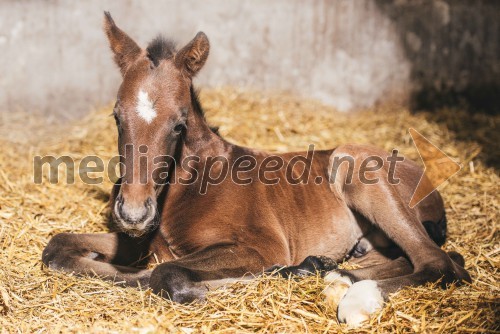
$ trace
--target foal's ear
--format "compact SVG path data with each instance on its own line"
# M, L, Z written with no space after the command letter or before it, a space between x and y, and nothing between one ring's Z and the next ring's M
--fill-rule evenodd
M109 12L105 12L104 27L111 49L114 54L114 60L119 67L123 76L125 74L129 66L138 58L141 53L141 48L125 33L121 29L117 27Z
M202 68L205 63L208 56L210 47L208 37L202 32L198 32L194 39L179 51L177 53L175 56L175 65L184 72L190 77L195 76L198 71Z

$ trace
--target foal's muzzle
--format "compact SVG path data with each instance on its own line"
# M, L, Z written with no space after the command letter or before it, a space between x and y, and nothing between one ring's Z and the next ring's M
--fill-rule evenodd
M152 198L149 198L144 202L138 205L134 203L129 203L124 200L123 196L119 195L116 199L113 212L114 214L115 220L118 225L123 231L132 236L140 236L151 230L156 224L156 220L157 216L156 211L156 205Z

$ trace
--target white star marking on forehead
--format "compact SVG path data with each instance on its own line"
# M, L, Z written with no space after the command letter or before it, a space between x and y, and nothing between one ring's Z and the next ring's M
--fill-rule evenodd
M148 97L148 93L144 91L142 89L139 91L136 110L137 114L149 124L156 118L157 114L157 113L154 108L153 103Z

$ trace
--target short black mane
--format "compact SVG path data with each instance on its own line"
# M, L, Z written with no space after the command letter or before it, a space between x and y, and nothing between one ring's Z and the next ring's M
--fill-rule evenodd
M195 112L201 116L206 120L204 111L202 107L201 106L198 95L198 91L191 86L190 89L191 99L193 107L194 112ZM214 133L220 136L219 129L218 127L209 126L210 130Z
M176 43L170 39L165 38L161 34L154 39L150 42L146 50L147 50L148 56L155 66L158 66L159 62L164 59L169 59L175 55L176 51Z

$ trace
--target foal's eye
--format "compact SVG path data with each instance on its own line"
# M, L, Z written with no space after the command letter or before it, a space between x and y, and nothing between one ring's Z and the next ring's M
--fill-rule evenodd
M180 123L181 124L177 124L174 128L175 129L173 129L175 133L179 134L180 133L184 130L185 126L184 124Z
M121 130L121 122L119 117L116 113L112 114L114 115L114 120L115 118L116 125L119 130Z
M122 133L122 129L121 122L120 118L116 112L113 112L113 114L115 121L118 131L119 135Z
M118 101L117 101L114 106L113 111L113 113L112 113L115 120L117 126L119 127L120 125L120 119L118 115L118 110L119 108Z

